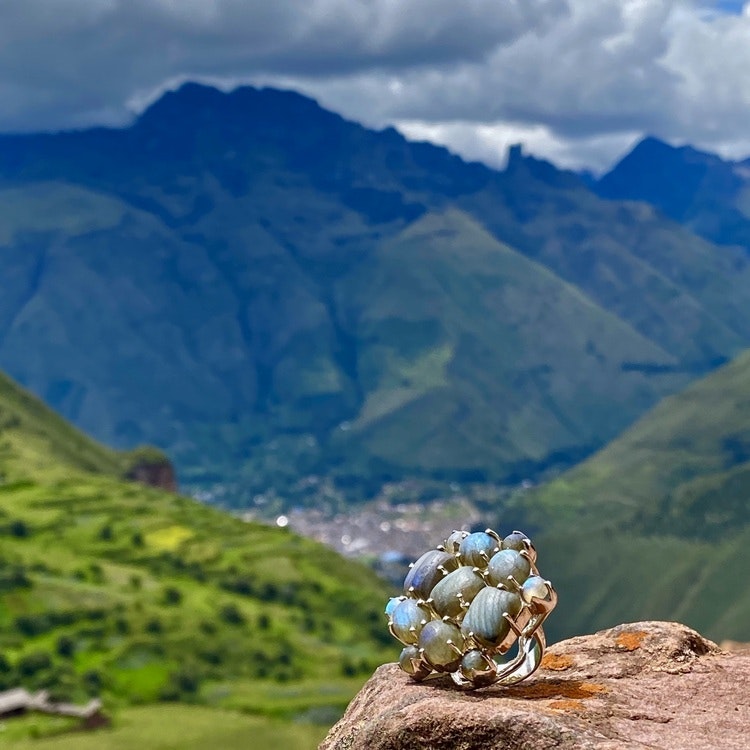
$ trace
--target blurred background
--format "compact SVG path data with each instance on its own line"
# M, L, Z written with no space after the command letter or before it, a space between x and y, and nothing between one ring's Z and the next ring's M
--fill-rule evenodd
M716 640L750 641L750 418L750 3L689 0L407 0L182 0L8 0L0 6L0 612L0 744L21 750L246 747L248 742L302 750L314 748L376 666L399 655L382 611L413 559L457 529L525 530L561 597L547 629L551 641L638 619L678 619Z

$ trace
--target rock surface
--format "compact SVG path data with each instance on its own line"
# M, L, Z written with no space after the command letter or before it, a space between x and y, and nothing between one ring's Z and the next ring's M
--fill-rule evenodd
M750 654L729 654L684 625L662 622L639 622L567 640L549 647L538 672L517 686L505 688L496 686L473 691L457 691L446 676L419 684L410 680L394 663L381 666L353 700L342 719L331 730L319 750L498 750L503 747L515 750L649 748L747 750L750 746Z

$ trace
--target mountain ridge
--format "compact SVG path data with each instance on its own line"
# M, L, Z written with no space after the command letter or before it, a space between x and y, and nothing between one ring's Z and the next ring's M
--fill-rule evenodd
M750 250L750 218L748 203L750 176L747 172L748 160L732 161L689 145L673 146L654 137L646 137L595 183L594 188L599 195L609 199L645 201L655 206L667 216L681 223L704 238L722 245L736 245Z
M248 486L243 502L270 486L287 493L300 475L332 473L377 484L399 474L510 479L560 461L570 464L600 446L656 401L750 344L750 263L738 254L724 252L641 206L598 199L576 176L516 151L504 173L464 160L433 144L409 142L394 130L372 131L326 110L300 94L246 87L227 93L188 83L154 103L129 127L46 135L0 136L0 270L20 295L0 302L0 364L65 415L110 444L124 446L148 440L169 450L188 485L234 482ZM559 330L559 344L582 358L559 367L536 350L545 339L543 320L563 319L581 310L577 326L591 332L587 342L572 330ZM526 293L489 292L490 278L502 289L502 255L485 250L495 242L533 263L514 283ZM424 247L401 263L411 232L441 216L454 217L451 228L419 235ZM389 314L371 292L370 276L383 278L398 315ZM606 352L619 340L629 341L615 367ZM420 459L421 426L433 423L435 431ZM519 405L516 419L501 418L505 404ZM583 428L581 414L592 414L597 428ZM445 457L456 451L466 457L452 464ZM280 440L288 465L277 457ZM471 439L454 446L461 431ZM498 346L515 353L504 360ZM544 287L546 300L530 292Z

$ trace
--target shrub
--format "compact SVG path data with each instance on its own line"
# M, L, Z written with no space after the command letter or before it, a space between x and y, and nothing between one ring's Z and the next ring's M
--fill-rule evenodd
M231 625L241 625L245 623L245 617L239 609L234 603L229 603L222 606L219 613L222 620Z
M189 666L184 666L170 674L168 682L163 687L160 692L160 699L164 701L176 701L187 698L193 697L199 691L201 676L197 670Z
M355 664L349 659L345 658L341 665L341 672L343 676L348 677L352 677L356 676L357 672L357 668Z
M35 675L40 671L50 669L52 665L52 660L50 656L47 652L39 651L34 651L22 656L17 663L17 668L18 674L22 677L31 677Z
M27 588L31 586L31 582L24 567L20 565L15 565L6 567L0 567L0 591L11 591L20 588Z
M179 605L182 601L183 596L180 590L173 586L168 586L164 589L163 596L164 602L166 605L173 606Z
M212 635L216 633L217 629L216 624L209 621L203 620L199 623L200 630L207 635Z
M119 617L114 620L114 626L115 632L121 635L125 635L129 634L131 629L128 621L123 617Z
M103 583L105 579L104 573L103 569L101 565L97 563L90 563L89 568L92 582L97 583Z
M104 678L101 672L95 669L92 669L85 672L82 676L83 687L90 696L95 696L99 694L104 686Z
M56 651L58 655L64 658L72 658L75 652L75 648L76 644L74 639L67 635L62 635L57 639L56 646Z
M163 631L163 626L161 620L157 617L153 617L146 622L145 628L146 632L153 634L161 634Z
M102 541L112 541L114 537L114 532L111 524L106 524L99 530L98 534L98 538Z
M30 534L30 530L27 524L23 520L17 519L10 522L8 529L10 534L18 538L27 538Z

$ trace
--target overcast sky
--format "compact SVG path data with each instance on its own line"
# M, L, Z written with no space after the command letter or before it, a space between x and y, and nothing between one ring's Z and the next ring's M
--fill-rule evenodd
M162 90L190 78L230 86L245 82L291 87L315 96L324 105L374 127L392 123L409 136L445 144L466 157L502 165L507 144L522 141L529 152L571 167L605 168L644 133L651 133L676 143L688 142L734 157L750 156L750 4L732 0L0 0L0 131L23 131L125 123Z

